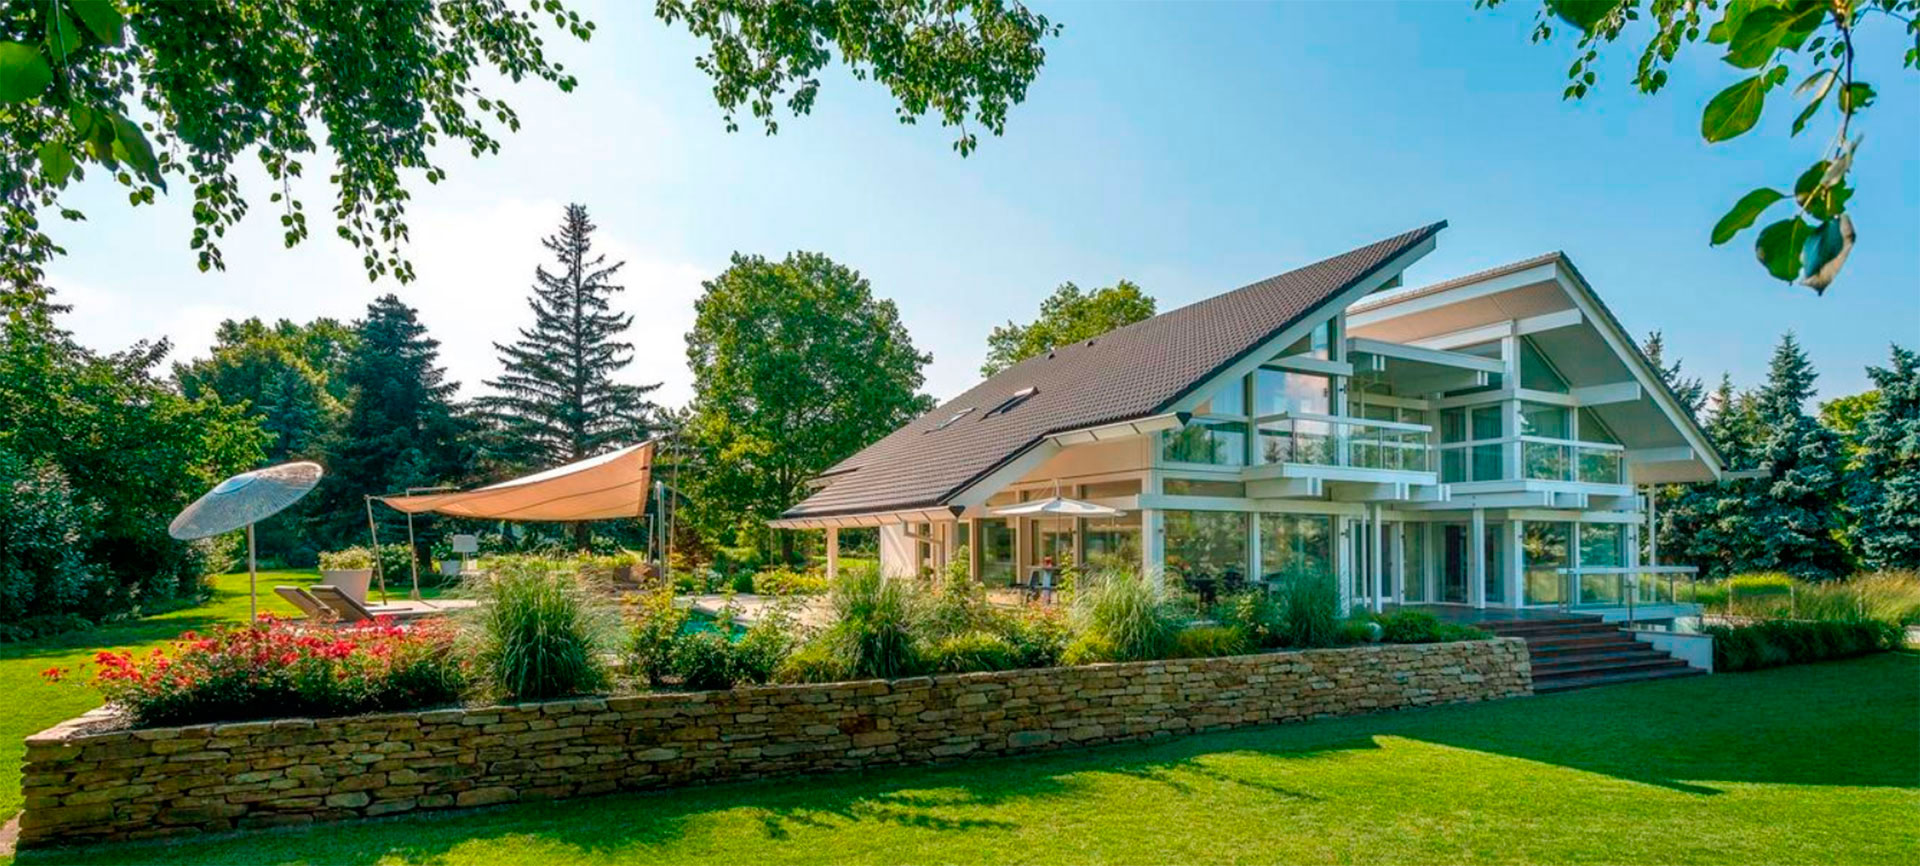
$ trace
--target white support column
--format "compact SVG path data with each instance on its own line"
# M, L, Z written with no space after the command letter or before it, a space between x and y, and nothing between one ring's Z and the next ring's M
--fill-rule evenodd
M1155 509L1145 509L1140 512L1142 529L1141 564L1142 573L1164 584L1164 557L1165 545L1163 512Z
M1584 524L1577 520L1572 524L1568 556L1569 566L1574 572L1565 583L1561 590L1564 596L1563 606L1570 607L1578 602L1579 583L1578 572L1582 565L1580 538ZM1634 540L1629 538L1629 542Z
M1485 582L1486 576L1486 522L1484 509L1475 508L1471 512L1470 529L1468 543L1469 584L1468 591L1469 602L1476 608L1486 608Z
M836 579L838 575L839 557L839 533L837 527L826 528L826 576L830 582Z
M1505 591L1505 604L1510 607L1520 607L1523 603L1523 578L1524 553L1521 542L1524 524L1522 520L1509 519L1505 524L1506 542L1504 549L1505 561L1504 575Z
M1657 490L1653 485L1648 485L1646 489L1647 515L1647 565L1651 567L1659 565L1658 549ZM1638 544L1634 545L1637 553Z
M1369 583L1368 594L1371 600L1373 610L1377 613L1383 611L1384 603L1382 588L1385 576L1384 537L1381 521L1381 505L1372 502L1369 506Z
M1392 596L1396 603L1404 603L1406 598L1405 576L1410 568L1406 560L1405 536L1409 525L1406 521L1402 520L1395 523L1395 530L1392 534L1390 542L1394 553L1393 560L1395 568L1391 576L1392 584Z

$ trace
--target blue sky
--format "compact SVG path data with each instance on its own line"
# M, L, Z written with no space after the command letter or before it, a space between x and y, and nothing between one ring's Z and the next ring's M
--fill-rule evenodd
M581 5L600 29L588 45L550 38L582 86L572 95L536 85L502 88L525 122L494 158L448 154L449 181L416 185L410 215L417 283L367 283L354 252L319 222L306 245L283 251L266 185L254 179L255 213L228 241L228 271L201 275L187 246L189 197L179 191L155 208L128 209L121 190L97 174L74 199L89 221L51 225L71 254L52 269L79 338L102 349L166 335L184 355L203 351L222 317L355 317L375 294L394 290L419 309L469 396L497 369L491 344L525 323L526 286L565 201L587 203L610 255L629 261L623 305L636 313L634 382L664 382L663 402L681 404L691 392L682 339L701 280L720 272L735 250L777 257L797 248L823 252L865 274L878 295L896 300L917 344L934 355L927 390L945 399L972 384L992 325L1033 316L1040 298L1068 279L1086 288L1132 278L1169 309L1439 218L1452 225L1409 282L1433 281L1555 249L1566 251L1633 332L1662 328L1691 373L1757 383L1780 331L1795 328L1820 370L1823 397L1867 388L1863 365L1884 362L1888 342L1920 342L1920 76L1897 70L1898 36L1888 26L1868 41L1881 98L1868 115L1853 203L1861 244L1827 298L1770 280L1752 261L1749 234L1720 249L1706 246L1707 230L1735 198L1758 184L1784 185L1818 154L1830 127L1785 139L1791 109L1779 102L1750 136L1710 147L1697 136L1700 106L1739 75L1704 52L1677 67L1669 91L1649 100L1630 89L1631 50L1616 47L1598 92L1579 104L1559 99L1572 44L1531 45L1532 5L1475 11L1468 2L1251 5L1043 4L1067 28L1005 133L962 160L939 124L899 125L884 89L833 73L810 117L783 119L779 136L725 132L685 32L664 28L638 4ZM328 213L324 171L310 167L303 193L314 218Z

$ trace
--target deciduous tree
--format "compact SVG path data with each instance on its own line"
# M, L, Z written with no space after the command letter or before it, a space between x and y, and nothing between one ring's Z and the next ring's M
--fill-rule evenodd
M310 233L300 189L311 167L333 186L332 230L359 250L368 277L411 278L406 207L413 177L435 184L448 175L437 154L462 150L478 156L499 151L498 129L517 130L519 115L475 77L536 78L570 92L577 82L550 54L543 22L585 41L595 28L558 0L388 0L366 3L326 0L21 0L0 7L0 290L38 293L45 264L61 250L40 223L43 212L78 217L66 204L70 186L94 170L124 185L133 204L149 204L173 182L185 181L194 199L192 243L202 269L223 267L222 238L260 200L242 187L236 162L255 153L274 190L267 197L291 246ZM904 124L931 114L961 130L955 146L963 155L976 145L975 125L998 135L1045 59L1041 42L1059 30L1044 17L1006 0L824 0L802 3L752 3L735 0L657 0L654 13L668 25L684 25L709 48L696 64L709 75L730 129L743 106L774 132L777 101L797 116L809 112L835 51L856 76L888 87Z
M728 270L704 284L705 294L696 302L696 322L686 338L696 393L685 438L696 447L702 463L685 477L699 521L710 532L728 534L743 529L761 539L763 522L805 497L807 480L933 406L933 400L919 391L931 356L916 350L892 301L874 299L870 285L859 273L818 253L798 252L778 262L736 253ZM793 556L791 535L781 532L781 554Z
M990 376L1024 359L1047 351L1051 348L1095 337L1120 327L1152 317L1157 309L1155 300L1130 281L1121 280L1115 285L1085 292L1072 282L1064 283L1042 302L1039 317L1029 324L1020 325L1010 321L993 329L988 338L988 354L981 368L982 375Z

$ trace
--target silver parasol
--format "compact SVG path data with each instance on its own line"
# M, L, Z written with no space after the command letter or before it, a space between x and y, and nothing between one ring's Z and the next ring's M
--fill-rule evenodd
M199 539L243 528L247 529L250 600L250 615L257 618L257 595L253 524L284 509L300 499L315 487L323 473L322 467L313 462L292 462L243 473L224 480L177 515L169 525L169 535L180 540Z

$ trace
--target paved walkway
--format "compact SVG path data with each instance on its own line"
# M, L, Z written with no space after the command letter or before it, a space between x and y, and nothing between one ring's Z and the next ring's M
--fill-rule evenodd
M731 597L736 611L735 621L744 625L752 625L773 606L779 597L753 594L742 594ZM825 625L831 617L826 598L819 596L799 597L796 618L802 626L819 627ZM716 594L678 596L676 601L689 604L697 613L707 616L718 616L727 602L727 596Z

